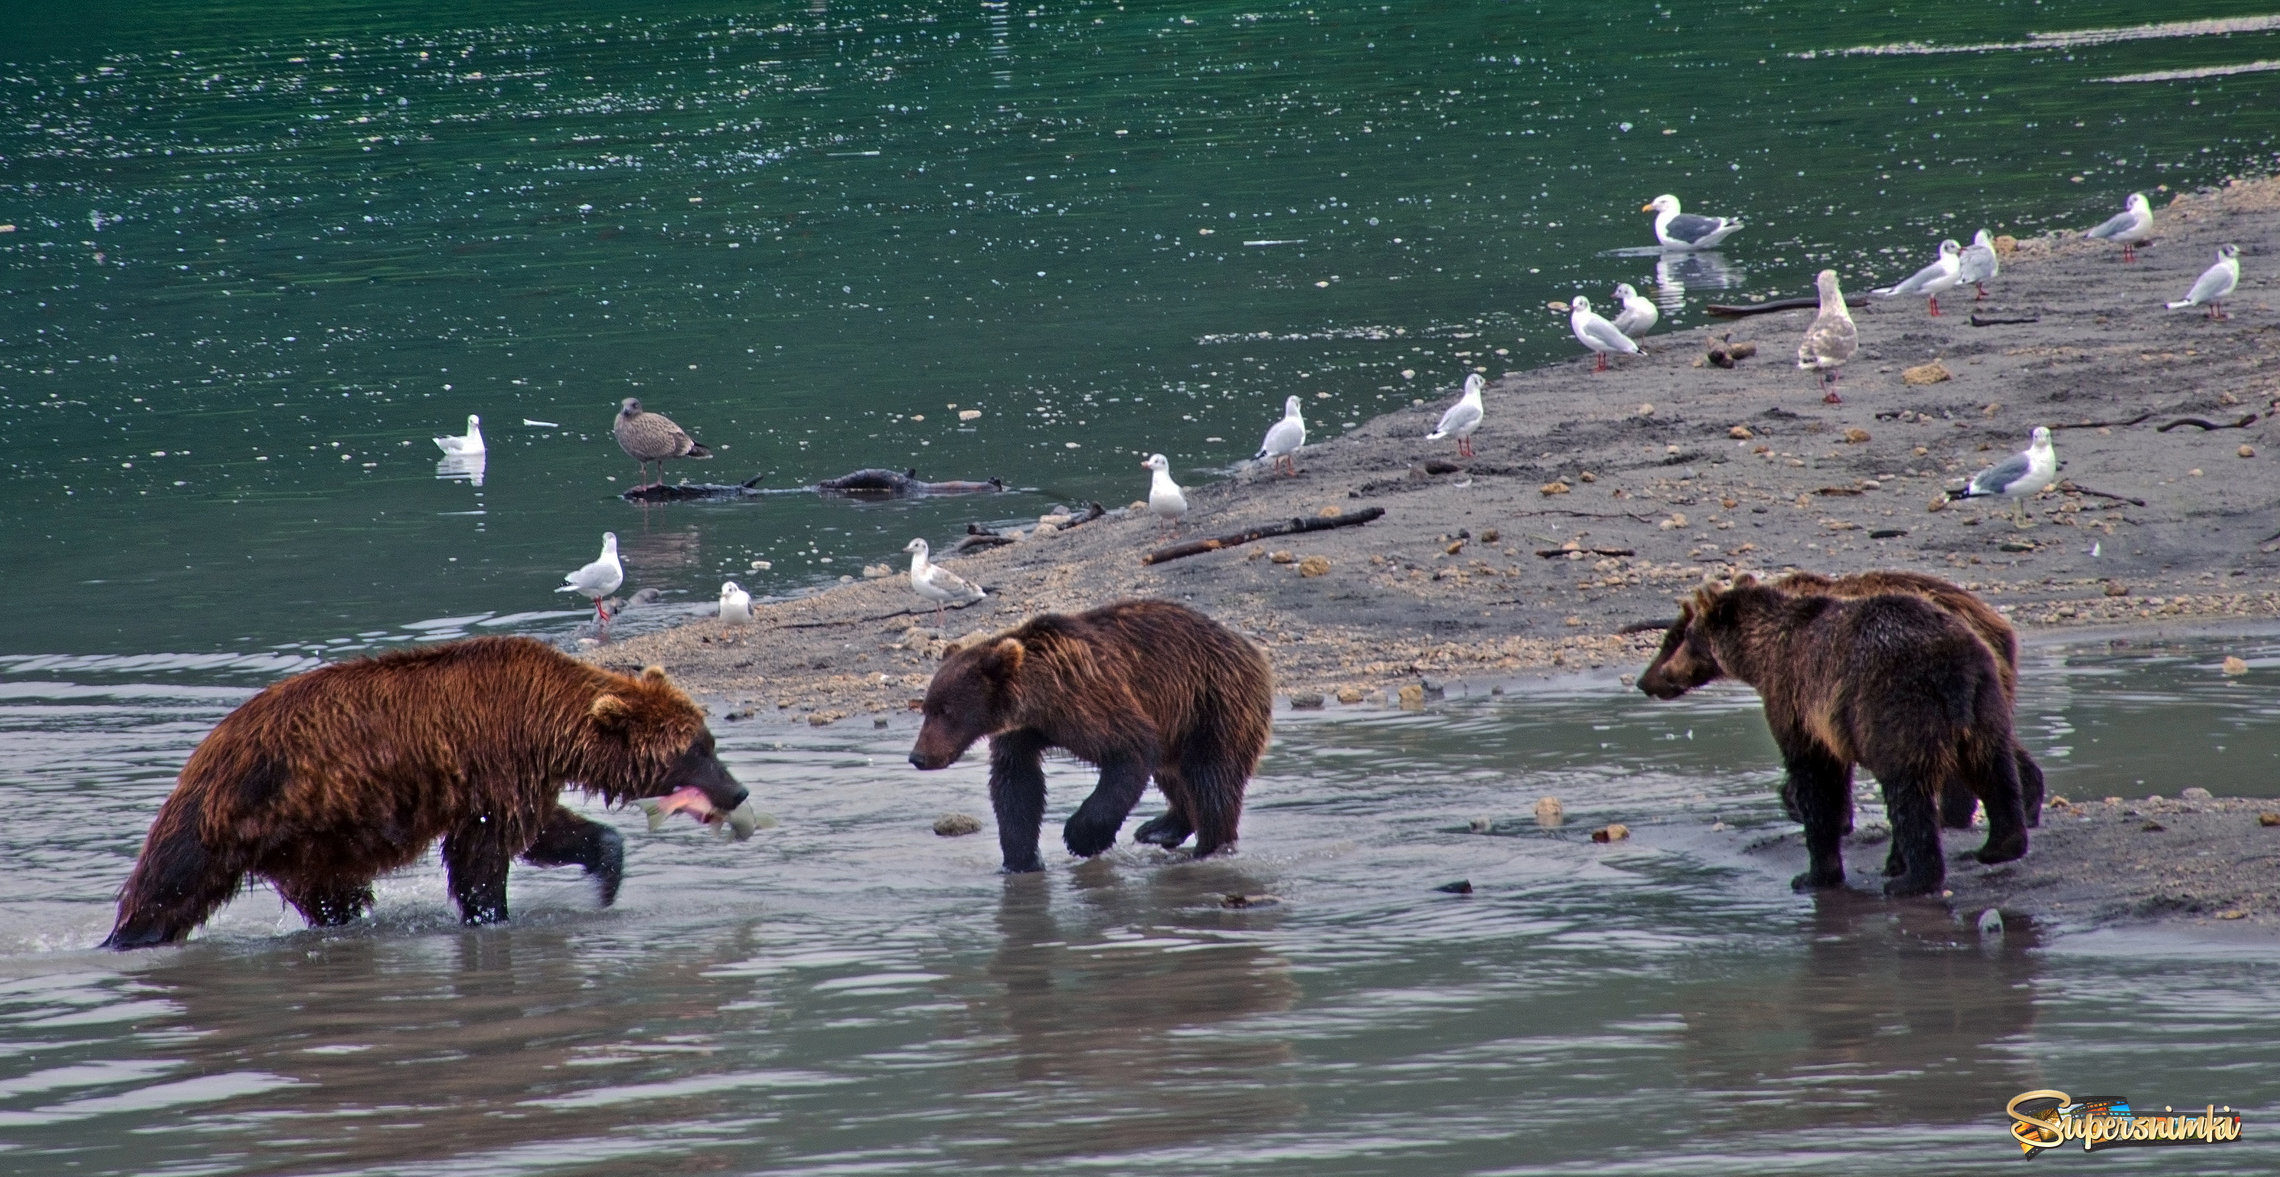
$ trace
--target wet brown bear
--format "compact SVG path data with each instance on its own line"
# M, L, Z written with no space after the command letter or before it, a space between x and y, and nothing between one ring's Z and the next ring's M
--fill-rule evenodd
M1272 677L1264 657L1246 640L1191 609L1165 601L1131 600L1072 615L1046 615L951 653L933 678L923 703L923 723L909 760L922 771L948 767L982 736L991 736L989 783L1006 872L1042 871L1037 843L1045 805L1044 751L1058 747L1100 768L1099 784L1064 825L1064 840L1070 852L1087 858L1108 849L1152 776L1167 799L1169 812L1136 830L1136 840L1172 847L1194 834L1199 858L1235 841L1244 790L1270 735Z
M1899 872L1884 889L1896 897L1937 891L1945 879L1935 802L1942 782L1961 781L1977 795L1988 815L1988 840L1974 856L1984 864L2023 856L2028 842L2013 747L2009 704L1995 656L1978 634L1953 614L1912 593L1853 598L1783 591L1744 575L1725 591L1705 586L1684 609L1638 686L1650 696L1668 699L1722 674L1756 687L1789 775L1786 791L1794 796L1803 822L1811 866L1792 881L1799 890L1843 885L1840 839L1851 804L1848 780L1855 762L1875 774L1884 791Z
M747 796L719 762L700 710L655 667L636 677L601 670L528 638L478 638L328 666L269 686L223 719L193 752L156 820L120 899L117 920L105 946L126 949L179 941L236 893L247 874L265 878L314 925L344 924L370 907L375 876L414 863L439 836L452 894L468 924L504 920L508 863L518 856L538 866L581 865L597 879L603 904L613 901L622 875L622 840L614 829L575 815L557 801L565 785L617 802L693 789L686 799L699 813L734 810Z

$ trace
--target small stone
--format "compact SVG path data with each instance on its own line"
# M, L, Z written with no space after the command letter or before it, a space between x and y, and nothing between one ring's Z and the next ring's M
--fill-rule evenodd
M1725 498L1720 500L1721 505L1724 509L1733 510L1739 506L1739 501L1732 498Z
M1364 698L1366 693L1358 687L1348 686L1339 689L1336 693L1336 697L1341 704L1351 705L1360 703Z
M1318 511L1317 518L1337 518L1343 516L1342 508L1334 505L1324 507Z
M1492 832L1494 828L1494 820L1487 816L1475 816L1468 823L1468 831L1475 834L1486 834Z
M1569 615L1563 619L1563 625L1569 627L1581 627L1584 623L1583 619L1578 615Z
M2012 235L2005 234L1994 236L1992 243L2000 258L2007 259L2013 256L2018 251L2018 240Z
M1636 411L1638 416L1650 416L1654 414L1655 410L1655 406L1650 403L1644 403L1639 405Z
M1424 690L1421 684L1410 684L1401 687L1397 693L1398 706L1402 709L1412 711L1423 710Z
M2207 788L2196 786L2184 788L2179 795L2181 800L2192 801L2208 801L2213 800L2213 795Z
M1614 823L1593 831L1591 835L1592 841L1596 843L1609 843L1626 839L1631 835L1628 827L1620 823Z
M2237 676L2244 675L2248 672L2249 666L2245 660L2235 655L2227 655L2222 664L2222 673L2229 676Z
M2238 447L2236 452L2239 457L2244 459L2256 457L2256 452L2253 445L2243 444Z
M1708 349L1705 358L1709 364L1724 369L1732 369L1736 362L1724 344L1713 344Z
M1868 431L1857 427L1849 427L1842 432L1842 440L1847 444L1862 444L1870 441L1870 435Z
M1936 360L1929 363L1904 369L1902 373L1904 384L1911 386L1923 386L1951 380L1954 375L1943 364Z
M2223 920L2236 920L2244 918L2247 914L2246 909L2236 908L2231 908L2216 913L2216 918Z
M1549 828L1558 827L1564 823L1564 807L1558 798L1547 795L1536 802L1534 808L1534 817L1540 827Z
M1727 345L1728 354L1736 361L1752 357L1758 353L1758 344L1752 341L1738 341Z
M2280 812L2266 811L2258 813L2258 821L2261 827L2280 827Z
M1991 908L1983 911L1977 918L1976 925L1978 933L1984 937L2001 936L2004 932L2004 921L1996 909Z
M1482 542L1492 544L1500 542L1500 533L1498 529L1494 528L1488 528L1483 531L1480 537Z
M2188 476L2198 478L2204 476L2204 471L2199 468L2193 468L2187 471Z
M835 720L829 713L811 713L806 717L806 721L809 725L818 727L827 726Z
M895 570L886 565L874 564L865 566L863 570L864 577L871 579L877 579L892 576Z
M2163 832L2167 829L2163 824L2155 820L2147 819L2142 824L2140 828L2142 832Z
M1571 488L1565 481L1557 480L1543 485L1539 488L1541 494L1547 497L1568 494Z
M1731 439L1740 440L1751 440L1755 435L1749 428L1743 425L1736 425L1729 428L1728 435Z
M2033 552L2037 546L2030 542L2018 540L2007 540L1998 545L1999 550L2006 552L2014 553Z
M1445 549L1445 553L1449 555L1456 555L1460 554L1466 542L1460 539L1449 543Z
M932 824L933 832L942 837L958 837L979 833L983 827L982 823L975 817L961 813L950 813L938 817Z
M2116 598L2128 596L2131 590L2128 585L2118 582L2108 582L2103 588L2103 594L2107 597Z
M1469 880L1459 880L1453 882L1440 885L1434 888L1436 892L1452 894L1468 895L1473 892L1473 888Z
M1238 909L1278 906L1281 902L1280 898L1269 894L1248 895L1239 893L1225 893L1220 901L1223 908Z
M1294 693L1290 697L1290 706L1295 710L1319 710L1325 707L1325 698L1321 693Z
M874 729L884 729L888 727L888 721L883 717L876 717L873 721Z
M1268 559L1273 563L1283 565L1296 563L1297 558L1294 554L1286 550L1277 550L1269 553Z
M1579 481L1587 484L1596 482L1596 476L1594 472L1590 471L1580 472Z
M1318 555L1306 557L1300 561L1298 566L1301 576L1310 578L1322 576L1327 574L1331 566L1327 559Z
M1939 512L1945 510L1948 505L1948 499L1944 496L1930 501L1927 506L1927 512Z

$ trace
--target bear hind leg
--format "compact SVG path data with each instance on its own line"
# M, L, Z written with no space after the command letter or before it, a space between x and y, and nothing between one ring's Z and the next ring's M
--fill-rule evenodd
M465 924L474 925L502 922L508 918L506 890L507 874L511 857L495 828L500 822L479 822L446 835L441 849L448 885Z
M524 861L543 867L579 865L596 881L601 907L612 906L623 879L624 845L622 836L611 826L581 817L558 804L549 816L535 841L521 856Z
M2018 769L2018 751L2014 743L2007 742L1978 752L1968 764L1988 818L1987 840L1973 856L1982 865L2011 861L2024 856L2028 849L2027 820L2022 783Z
M1845 879L1841 855L1841 841L1849 822L1852 800L1850 793L1850 766L1816 744L1797 747L1786 754L1787 780L1784 791L1795 800L1802 821L1809 858L1808 870L1792 878L1792 888L1799 891L1842 887Z
M1236 841L1247 778L1231 766L1191 764L1183 767L1188 793L1187 807L1195 828L1194 858L1205 858Z
M2044 775L2039 765L2023 746L2014 741L2012 752L2015 770L2019 781L2021 800L2025 824L2031 828L2039 828L2046 788Z
M1145 791L1149 776L1145 762L1126 756L1113 756L1101 762L1099 782L1094 790L1068 819L1064 829L1064 840L1070 852L1081 857L1093 857L1113 846L1118 831Z
M1970 829L1978 800L1972 791L1963 781L1948 781L1941 789L1940 802L1940 820L1943 827L1949 829Z
M288 903L300 912L312 927L328 927L344 925L358 918L371 908L375 900L369 880L308 879L271 877L271 881Z
M1134 832L1135 843L1158 845L1167 849L1176 847L1194 833L1194 827L1186 812L1190 788L1177 767L1159 766L1156 773L1156 782L1167 803L1167 809L1165 813L1144 823Z
M1945 866L1941 853L1938 808L1935 792L1937 779L1911 769L1878 775L1883 785L1895 852L1904 870L1885 884L1884 893L1895 898L1937 892L1944 882Z

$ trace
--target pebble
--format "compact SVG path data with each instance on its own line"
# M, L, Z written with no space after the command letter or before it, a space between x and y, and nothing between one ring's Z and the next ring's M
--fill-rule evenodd
M933 832L942 837L957 837L979 833L983 827L981 822L973 816L961 813L951 813L937 817L932 826Z
M1476 816L1468 821L1468 831L1475 834L1486 834L1492 832L1495 824L1493 818L1486 816Z
M1441 893L1468 895L1473 892L1472 884L1467 880L1458 880L1453 882L1440 885L1433 889Z
M2280 827L2280 812L2265 811L2258 814L2258 821L2261 827Z
M1325 697L1319 693L1296 693L1289 696L1290 706L1295 710L1321 710L1325 705Z
M1278 550L1269 553L1268 558L1272 563L1284 565L1296 563L1297 558L1294 554L1286 550Z
M1553 828L1562 825L1564 821L1564 806L1558 798L1549 796L1538 799L1534 806L1534 817L1540 827Z
M1349 705L1361 703L1366 693L1358 687L1348 686L1339 689L1336 693L1336 697L1340 703Z
M2004 921L1996 909L1991 908L1983 911L1978 917L1976 924L1979 934L1984 937L2001 936L2004 931Z
M2249 668L2247 662L2238 656L2228 655L2224 660L2222 666L2222 673L2229 676L2245 675Z
M2213 800L2213 794L2205 788L2196 786L2187 788L2181 791L2180 799L2190 801L2208 801Z
M1943 364L1936 360L1926 364L1904 369L1902 375L1904 384L1911 386L1922 386L1952 380L1953 374Z
M1592 841L1596 843L1609 843L1626 839L1631 835L1628 827L1620 823L1614 823L1593 831L1591 835Z
M1298 569L1302 577L1317 577L1327 574L1331 567L1329 562L1326 558L1317 555L1306 557L1299 562Z
M1420 684L1409 684L1400 688L1397 694L1397 702L1400 709L1415 711L1423 709L1424 689Z
M2241 444L2236 451L2239 457L2245 459L2256 457L2256 451L2253 446L2246 444Z

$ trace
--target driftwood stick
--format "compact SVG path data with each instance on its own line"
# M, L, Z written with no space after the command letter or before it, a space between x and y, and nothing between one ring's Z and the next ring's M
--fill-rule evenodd
M2100 428L2116 428L2136 425L2156 415L2156 411L2150 410L2128 420L2096 421L2088 421L2055 425L2051 426L2052 430L2067 429Z
M1319 531L1364 524L1382 517L1385 512L1383 507L1369 507L1353 513L1330 517L1298 518L1223 536L1180 543L1157 549L1144 555L1140 562L1145 566L1250 543L1260 539Z
M1631 635L1641 633L1666 631L1677 623L1677 617L1664 619L1641 621L1629 624L1616 631L1618 635Z
M1513 515L1525 516L1558 515L1556 516L1607 519L1625 518L1644 523L1656 521L1650 516L1627 512L1604 513L1562 509L1541 509L1526 511L1512 512Z
M1741 305L1711 304L1704 308L1708 314L1726 317L1739 317L1795 309L1817 309L1819 305L1817 296L1776 300L1762 303ZM1848 307L1863 307L1867 305L1867 297L1858 295L1848 295L1845 300Z
M930 616L934 611L930 608L908 608L902 610L874 616L804 623L785 623L768 627L772 629L792 629L823 628L870 623L908 616ZM952 605L947 607L953 611L964 609L969 605Z
M2141 507L2147 506L2146 501L2138 498L2093 490L2079 485L2071 480L2062 480L2056 488L2064 493L2072 493L2127 503Z
M1535 554L1544 559L1560 559L1579 552L1607 557L1626 557L1636 555L1636 550L1627 548L1549 548L1535 550Z
M2034 324L2040 322L2040 316L2022 317L1999 317L1985 316L1975 312L1970 315L1969 322L1973 327L1983 327L1997 325Z
M2259 420L2258 414L2251 412L2228 424L2220 424L2196 417L2187 417L2174 420L2157 427L2157 432L2165 433L2179 427L2192 426L2206 431L2228 429L2243 428Z

